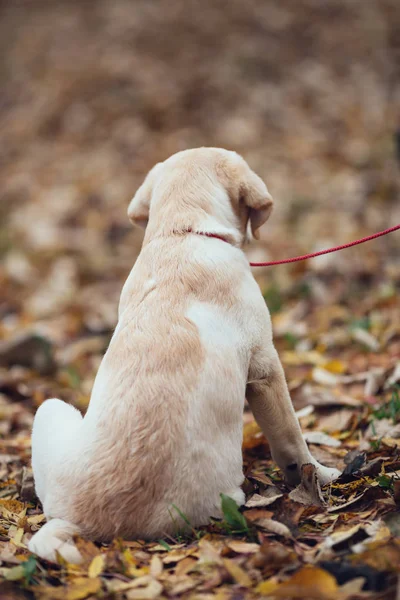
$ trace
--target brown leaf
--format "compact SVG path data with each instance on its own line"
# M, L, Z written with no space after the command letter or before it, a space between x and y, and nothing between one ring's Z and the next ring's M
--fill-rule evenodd
M22 469L20 483L18 487L19 494L21 498L24 502L29 502L34 503L37 499L35 490L35 486L32 469L28 469L25 465Z
M245 516L247 520L251 522L255 522L259 519L266 518L270 518L272 517L274 513L273 512L262 509L254 508L255 509L250 509L245 511Z
M294 501L306 505L325 506L326 502L323 498L317 475L315 466L310 463L308 464L302 465L301 472L301 481L300 485L290 492L289 497Z
M266 496L258 494L254 494L245 504L246 508L259 508L268 506L273 503L278 499L284 495L282 493L278 493L270 496Z

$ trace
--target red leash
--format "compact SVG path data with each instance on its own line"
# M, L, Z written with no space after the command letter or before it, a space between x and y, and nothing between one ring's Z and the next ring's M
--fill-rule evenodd
M263 267L284 264L296 262L304 260L326 254L334 252L357 245L377 238L395 231L400 229L400 224L392 227L385 230L349 243L331 248L327 249L317 252L304 255L281 260L257 263L250 263L250 266L255 267Z

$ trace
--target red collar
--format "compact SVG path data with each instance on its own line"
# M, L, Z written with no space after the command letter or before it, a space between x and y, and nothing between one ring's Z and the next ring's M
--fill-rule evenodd
M215 238L220 240L226 243L229 243L226 239L221 236L217 234L206 232L200 232L189 229L188 231L189 233L193 233L197 235L203 236L211 238Z

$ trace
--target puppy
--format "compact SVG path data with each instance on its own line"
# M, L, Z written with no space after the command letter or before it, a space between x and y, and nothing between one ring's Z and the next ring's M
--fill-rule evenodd
M151 539L174 533L184 525L179 513L183 513L194 527L206 524L211 516L220 517L220 493L228 494L240 505L244 502L242 460L242 416L245 397L269 442L272 455L290 485L298 484L302 464L314 463L322 485L334 479L340 472L320 465L309 453L293 409L282 367L273 344L270 315L242 250L248 223L255 238L272 211L272 199L264 183L237 153L215 148L202 148L179 152L152 169L130 203L128 214L133 223L146 227L142 250L123 288L120 301L118 325L97 374L88 410L84 418L75 408L57 399L46 400L36 413L32 436L32 460L36 489L48 522L30 540L29 549L45 559L57 560L57 552L71 563L82 559L72 540L74 533L105 542L116 536Z

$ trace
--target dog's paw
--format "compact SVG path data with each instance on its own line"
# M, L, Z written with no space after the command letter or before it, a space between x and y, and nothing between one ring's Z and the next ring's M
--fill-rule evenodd
M58 554L65 560L70 563L77 564L81 563L83 559L73 540L73 526L69 523L60 519L55 519L48 522L29 540L28 547L29 551L37 555L46 560L53 562L58 562Z
M320 464L319 462L312 458L307 462L315 467L317 477L321 486L325 485L338 478L341 474L336 468L330 468ZM302 477L302 466L298 463L294 463L287 465L284 471L286 483L291 487L295 487L301 483Z
M338 469L332 468L327 467L315 461L313 463L316 468L317 475L319 482L321 486L328 484L337 479L341 474L341 473Z
M82 557L78 550L71 540L71 542L64 542L55 538L47 540L41 539L37 540L36 535L31 538L28 544L29 551L48 561L58 563L58 554L69 563L78 564L82 562Z

